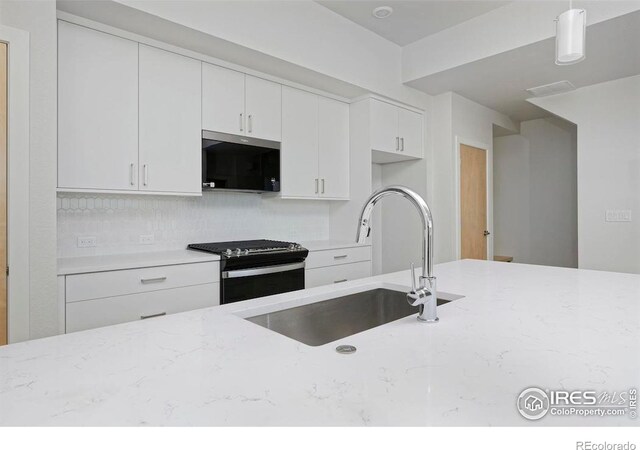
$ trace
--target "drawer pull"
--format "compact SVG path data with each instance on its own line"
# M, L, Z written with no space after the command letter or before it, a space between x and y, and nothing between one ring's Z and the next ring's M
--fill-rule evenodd
M158 313L149 315L143 315L139 317L141 318L139 319L144 320L157 317L164 316L168 313L165 312L160 312L162 313Z
M333 282L334 284L346 282L349 280L347 279L340 279L342 280L337 280Z
M165 275L164 277L150 278L146 279L142 279L140 280L142 284L146 284L157 283L163 282L167 280L167 278Z
M346 255L338 255L334 256L334 259L343 259L348 257L348 255L344 254Z

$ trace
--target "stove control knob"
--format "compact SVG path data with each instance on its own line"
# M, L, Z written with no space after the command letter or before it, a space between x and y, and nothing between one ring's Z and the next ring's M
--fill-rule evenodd
M222 253L226 256L231 256L233 253L231 249L227 249Z
M292 243L290 245L289 243L288 250L292 251L296 249L296 245Z

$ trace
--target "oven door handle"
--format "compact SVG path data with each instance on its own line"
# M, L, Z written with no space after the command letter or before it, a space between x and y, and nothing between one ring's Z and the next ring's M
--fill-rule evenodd
M223 271L222 276L223 279L248 277L283 272L300 269L304 269L306 263L302 262L297 263L271 266L239 270Z

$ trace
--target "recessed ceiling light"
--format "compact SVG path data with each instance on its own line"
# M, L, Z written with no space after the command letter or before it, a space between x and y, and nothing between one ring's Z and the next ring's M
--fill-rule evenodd
M388 17L393 13L393 9L389 6L382 6L374 9L372 13L373 16L379 19L383 19Z

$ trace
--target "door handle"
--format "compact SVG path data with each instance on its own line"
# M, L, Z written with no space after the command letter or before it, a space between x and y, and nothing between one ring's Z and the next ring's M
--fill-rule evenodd
M404 139L402 136L400 139L400 151L404 152Z
M398 137L396 137L396 151L399 151L400 149L400 138Z
M341 280L336 280L333 282L334 284L346 282L349 280L345 279L339 279Z
M248 132L251 133L252 133L252 114L248 115Z
M334 256L334 258L335 260L347 258L349 256L346 254L342 255L338 255Z
M321 193L324 194L325 192L325 179L323 179L325 178L321 179Z
M319 190L318 183L319 185L319 180L317 177L315 180L315 193L318 194Z
M491 233L487 230L486 229L483 233L483 234L485 237L490 235Z
M144 186L147 186L148 184L148 166L149 165L145 164L143 166L143 182Z
M242 131L243 131L243 113L240 113L239 116L239 130Z
M134 163L131 163L130 166L130 182L131 186L134 186L135 184L135 177L134 170L135 166Z

